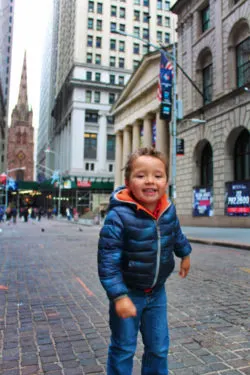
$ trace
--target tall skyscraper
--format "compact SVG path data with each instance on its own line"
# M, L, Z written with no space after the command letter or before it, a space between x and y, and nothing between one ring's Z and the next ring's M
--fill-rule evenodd
M7 167L7 163L6 159L7 149L8 112L9 92L10 77L11 65L11 58L12 48L13 32L14 10L14 0L0 0L0 172L5 171Z
M52 111L53 121L52 129L48 142L55 155L55 163L54 167L59 169L61 173L76 178L78 188L84 185L85 181L101 181L114 178L115 139L113 128L113 120L109 113L112 105L128 81L133 71L140 63L142 57L151 50L147 41L157 45L164 44L170 44L172 40L173 26L172 18L176 18L170 12L170 1L162 0L136 0L132 1L120 0L58 0L58 6L54 16L59 29L53 29L57 34L57 48L52 48L52 54L57 55L56 84ZM38 141L38 149L42 150L41 145ZM143 38L144 42L135 37ZM134 34L134 38L127 35ZM43 126L41 121L39 127ZM39 134L43 131L39 129Z

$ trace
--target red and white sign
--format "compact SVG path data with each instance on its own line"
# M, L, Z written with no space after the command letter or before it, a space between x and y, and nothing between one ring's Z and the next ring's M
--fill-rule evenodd
M5 173L1 173L3 174L0 174L0 184L5 185L6 185L7 175Z
M91 182L89 181L77 181L77 187L91 187Z

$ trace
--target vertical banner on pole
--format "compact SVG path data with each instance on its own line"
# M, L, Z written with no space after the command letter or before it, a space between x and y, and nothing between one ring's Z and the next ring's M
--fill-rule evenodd
M160 113L160 118L162 119L169 120L171 119L172 97L172 86L173 72L173 68L172 63L168 60L164 51L161 51L160 64L160 70L158 82L157 97L160 102L161 102Z

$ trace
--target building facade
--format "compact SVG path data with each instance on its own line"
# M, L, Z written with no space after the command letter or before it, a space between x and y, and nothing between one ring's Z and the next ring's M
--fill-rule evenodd
M178 63L186 74L177 69L177 82L178 102L182 103L184 115L182 120L177 122L177 130L176 141L180 140L184 146L184 155L176 155L176 205L182 224L189 225L250 227L250 100L250 64L249 60L250 46L250 1L194 1L178 0L172 9L178 16ZM159 103L156 98L159 67L159 57L156 53L147 55L125 88L114 106L116 142L116 185L124 183L123 168L129 153L139 146L154 146L165 153L169 158L171 168L172 139L169 132L170 124L160 118ZM172 182L173 173L170 168L170 186Z
M250 0L190 1L178 0L172 9L178 16L178 62L185 69L201 91L202 95L188 82L182 74L178 74L178 86L179 98L183 101L184 118L178 125L178 137L184 140L185 146L185 155L177 160L177 208L183 223L198 225L225 226L250 226L250 75ZM190 118L197 118L205 122L193 124Z
M9 172L8 175L18 181L33 181L34 167L34 129L32 125L33 118L33 114L32 110L29 110L27 91L27 78L26 57L25 53L24 59L20 84L18 100L17 104L12 112L11 121L11 125L9 129L8 146L8 152L7 156L8 164L8 170L15 169L13 172ZM18 169L19 168L26 168L24 169Z
M133 34L142 39L157 43L169 43L172 38L172 19L177 17L171 15L169 11L171 5L170 1L138 0L133 2L108 0L93 1L77 0L73 1L60 0L58 10L59 18L58 37L56 91L52 114L54 119L52 136L50 146L54 153L56 161L55 165L64 175L77 176L79 187L90 181L107 181L112 182L114 178L115 152L115 140L113 119L110 115L110 109L126 84L135 68L149 49L148 44L139 40L131 38L125 34ZM116 30L126 35L113 32Z
M7 165L7 154L8 120L9 89L10 83L11 60L12 48L13 32L14 10L14 0L0 0L0 172L6 171Z

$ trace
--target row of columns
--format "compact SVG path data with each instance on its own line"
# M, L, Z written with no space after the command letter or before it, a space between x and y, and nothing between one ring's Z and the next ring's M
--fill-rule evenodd
M144 147L148 147L152 146L152 125L154 120L156 120L156 144L155 146L157 150L162 152L169 158L170 154L169 150L170 146L170 142L169 123L165 120L160 119L160 112L146 114L143 119L137 119L131 124L126 125L123 129L118 131L116 134L116 154L115 161L116 159L115 176L115 186L118 186L124 183L124 175L122 170L127 162L128 155L133 152L141 146ZM143 135L141 140L141 128L143 128Z

